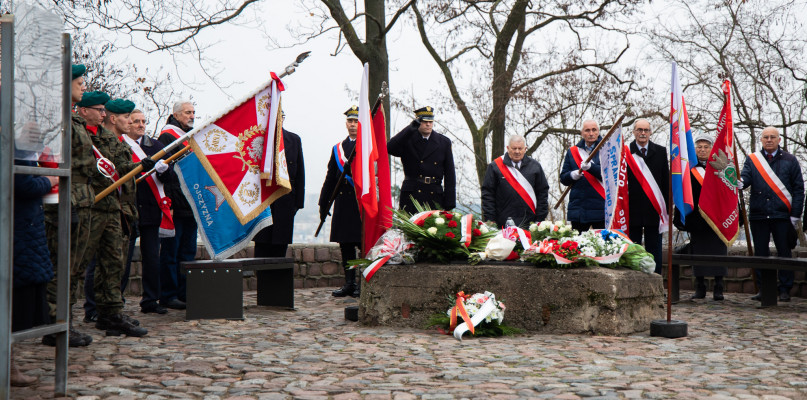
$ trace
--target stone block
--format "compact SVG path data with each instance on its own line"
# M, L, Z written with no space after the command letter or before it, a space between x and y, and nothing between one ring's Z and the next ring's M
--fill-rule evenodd
M331 260L335 261L340 262L342 261L341 252L338 246L331 248Z
M142 296L142 283L140 277L130 278L129 284L127 285L126 292L128 294L135 297Z
M290 247L288 247L286 251L286 253L285 257L288 258L293 258L294 256L294 252L292 248Z
M293 259L294 258L296 262L301 262L302 260L302 252L303 248L300 248L298 247L293 249L294 253Z
M325 276L329 276L334 275L341 274L341 265L334 262L326 262L322 264L322 275Z
M680 272L680 276L683 277L689 277L693 276L692 273L692 267L690 266L682 266Z
M330 281L329 287L340 287L344 284L345 280L344 276L340 277L338 277L330 278L329 283Z
M316 258L315 255L315 250L312 248L304 248L302 251L302 261L308 263L314 262Z
M685 279L681 279L679 283L679 289L682 290L693 290L693 286L694 287L692 278L687 278Z
M300 276L301 274L300 269L301 271L301 267L300 264L295 263L293 272L294 276Z
M252 291L257 290L257 279L254 275L250 277L244 279L244 290L247 291Z
M319 247L315 249L315 255L316 261L323 262L321 261L326 261L330 260L331 255L330 253L330 249L329 249L325 247Z
M743 283L743 288L742 292L745 293L756 293L757 289L755 288L754 281L750 279L748 280L744 280Z
M296 289L300 289L304 288L304 279L300 278L295 278L294 281L294 288Z
M305 288L312 288L316 287L315 285L316 281L311 279L306 279L304 285Z
M129 276L132 277L136 277L142 276L142 266L141 262L132 262L130 265L130 271Z
M752 268L729 268L729 272L730 271L734 270L737 278L753 278L752 272Z
M331 287L330 283L328 279L317 279L316 282L316 287L323 288L327 287Z
M304 277L306 277L308 274L308 265L306 264L297 264L298 268L299 276Z
M376 273L370 282L363 282L359 313L360 321L366 325L380 325L422 328L432 314L444 312L450 305L445 298L460 291L471 293L491 291L500 299L506 300L507 309L505 318L511 326L542 333L581 333L601 335L625 335L649 330L651 320L665 318L664 291L661 276L624 269L593 268L547 269L522 264L502 265L416 265L386 265ZM401 311L403 303L408 305L409 318L402 318Z
M804 271L794 271L794 281L804 281L805 279L805 275L807 275Z
M142 261L142 257L139 244L138 242L133 249L132 256L132 262L138 262Z
M319 263L313 263L308 266L307 277L318 277L322 275L321 270L321 264Z

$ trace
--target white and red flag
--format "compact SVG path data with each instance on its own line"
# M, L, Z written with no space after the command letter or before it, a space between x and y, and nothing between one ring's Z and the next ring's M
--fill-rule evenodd
M738 211L739 193L739 172L736 168L733 129L732 107L729 80L724 80L722 87L725 99L717 126L718 135L712 148L704 174L702 188L698 202L700 214L727 246L731 246L739 232L739 215Z
M690 176L692 164L690 160L695 161L697 159L684 99L678 74L676 62L672 62L672 67L670 125L671 133L670 137L671 181L674 205L680 212L682 222L686 222L684 217L694 210L694 203Z
M369 65L364 63L359 101L359 124L354 159L351 166L355 192L360 208L364 234L363 257L369 251L381 236L392 224L392 204L390 182L389 158L386 147L386 137L385 118L382 104L378 103L379 107L373 116L368 97L369 93Z

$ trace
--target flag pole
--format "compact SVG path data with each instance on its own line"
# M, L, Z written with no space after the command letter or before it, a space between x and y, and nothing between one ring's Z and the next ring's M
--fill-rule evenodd
M94 203L96 203L118 188L124 183L130 180L143 170L142 165L137 165L134 169L120 178L95 196ZM159 160L169 152L195 134L200 129L192 129L169 144L150 158L155 161ZM278 77L278 79L289 75L296 71L296 67L309 56L310 51L298 55L294 62L288 65ZM216 121L237 106L243 103L247 98L237 103L223 112L219 115L213 118L211 122ZM187 146L182 150L187 152L191 146ZM207 127L210 123L204 123L202 127Z
M606 135L598 144L592 151L584 162L587 163L592 160L594 156L620 125L626 114L622 114L616 121L609 130ZM574 181L571 185L567 186L557 202L552 209L557 209L563 201L568 193L569 193L571 188L574 184ZM580 168L577 172L581 173L584 171Z

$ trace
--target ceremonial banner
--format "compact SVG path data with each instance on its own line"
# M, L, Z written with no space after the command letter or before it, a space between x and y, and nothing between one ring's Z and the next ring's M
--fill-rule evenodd
M354 159L351 165L354 186L360 208L364 234L363 252L362 257L366 255L381 236L392 224L392 204L390 179L389 159L386 147L385 120L382 103L377 112L372 116L369 100L369 65L365 63L362 78L359 101L359 124Z
M678 77L677 64L672 61L672 68L670 126L671 132L670 136L671 180L674 205L680 211L682 223L687 215L693 211L694 205L690 176L691 164L689 160L697 160L694 144L680 82Z
M616 229L628 233L629 220L627 176L627 156L631 153L623 141L621 126L620 125L605 144L600 149L598 155L600 159L602 177L605 196L605 227L609 229Z
M245 224L257 216L276 199L291 191L282 137L282 121L276 118L280 108L280 95L278 89L278 80L273 79L262 88L212 122L198 129L189 139L189 143L201 163L240 222ZM275 125L270 125L270 116L274 116Z
M739 234L739 214L738 210L739 194L739 173L736 169L733 130L733 120L729 80L724 80L722 87L725 97L724 103L717 126L718 134L709 157L703 179L703 185L699 199L699 211L703 218L726 245L730 247Z
M194 151L177 163L181 186L193 210L204 243L214 259L226 258L243 248L259 230L272 224L270 205L273 201L291 191L282 137L282 119L277 118L280 108L280 92L284 89L276 76L272 74L273 79L210 122L193 131L188 143Z

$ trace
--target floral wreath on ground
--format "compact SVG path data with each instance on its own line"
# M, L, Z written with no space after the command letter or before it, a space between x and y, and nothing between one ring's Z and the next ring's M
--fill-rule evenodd
M472 336L483 336L492 337L522 333L521 329L508 326L504 323L504 312L506 308L504 302L496 300L495 295L489 291L468 295L461 291L450 299L452 306L444 313L433 315L428 322L427 328L436 326L441 333L452 335L460 341L466 332L470 332Z

